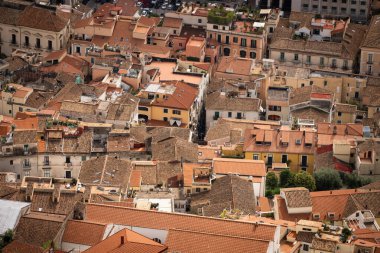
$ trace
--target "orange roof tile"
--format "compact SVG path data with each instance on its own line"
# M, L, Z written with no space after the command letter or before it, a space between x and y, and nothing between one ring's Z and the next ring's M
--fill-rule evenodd
M142 178L141 173L141 171L137 170L133 170L131 173L130 177L129 186L132 187L140 187L141 185Z
M213 167L214 173L219 174L229 174L229 173L242 175L247 176L251 176L262 177L266 176L266 169L264 161L260 160L233 159L223 158L213 158Z
M261 212L269 212L271 211L270 202L269 204L269 199L265 197L259 197L258 199L259 205Z
M14 122L15 128L19 130L24 129L38 129L38 118L36 117L29 117L31 118L19 119L15 119Z
M69 220L67 223L66 228L63 235L62 241L65 242L78 244L92 246L102 241L103 236L106 228L105 224L94 223L74 220Z
M166 251L167 247L135 232L128 229L124 229L120 231L100 242L94 246L82 252L85 253L119 253L123 252L144 253L158 253Z
M268 252L269 242L267 241L257 240L249 238L238 237L230 236L223 234L216 234L204 233L189 231L174 229L170 229L168 236L166 243L165 243L168 247L169 252L204 253L209 253L232 252L238 253L255 252Z
M95 204L86 204L86 214L85 219L91 221L105 223L110 223L164 230L175 229L181 229L201 232L213 234L220 234L228 236L233 236L259 239L266 240L273 240L274 234L276 230L275 226L260 224L254 224L240 221L220 219L186 214L159 212L147 210L142 210L131 208L110 206Z

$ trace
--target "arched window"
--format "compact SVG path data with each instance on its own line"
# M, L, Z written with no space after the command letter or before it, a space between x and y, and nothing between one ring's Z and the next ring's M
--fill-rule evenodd
M252 59L256 59L256 52L250 52L250 58Z

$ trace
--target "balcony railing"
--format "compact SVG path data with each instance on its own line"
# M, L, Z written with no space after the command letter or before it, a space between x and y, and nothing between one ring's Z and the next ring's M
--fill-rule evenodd
M48 160L44 160L43 165L46 166L50 165L50 161Z
M23 162L23 167L26 168L30 168L31 167L31 163L29 162Z

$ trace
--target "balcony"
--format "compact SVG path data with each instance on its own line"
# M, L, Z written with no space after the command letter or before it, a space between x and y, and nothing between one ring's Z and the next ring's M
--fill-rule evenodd
M29 162L23 162L23 168L30 168L31 167L31 163Z
M336 64L332 64L331 63L330 68L335 69L337 68L337 65Z
M293 62L293 64L300 64L300 60L298 60L294 59Z
M41 49L41 45L37 44L35 46L36 49Z
M17 41L10 41L10 44L13 46L18 46L18 45Z
M368 71L364 74L369 75L373 75L373 72L372 71Z
M285 58L279 58L280 63L281 62L285 62Z
M367 64L373 64L373 60L369 60L368 59Z
M50 165L50 161L48 160L44 160L43 163L44 166L49 166Z
M306 163L302 163L301 162L300 167L305 168L309 167L308 166L308 164Z

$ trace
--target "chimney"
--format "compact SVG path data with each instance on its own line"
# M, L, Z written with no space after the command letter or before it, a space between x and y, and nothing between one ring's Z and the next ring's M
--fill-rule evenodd
M125 237L123 236L121 236L121 245L124 245L125 243Z

